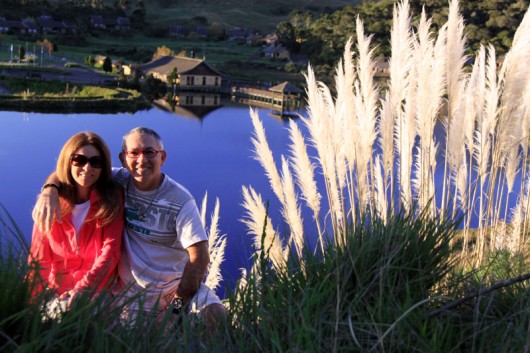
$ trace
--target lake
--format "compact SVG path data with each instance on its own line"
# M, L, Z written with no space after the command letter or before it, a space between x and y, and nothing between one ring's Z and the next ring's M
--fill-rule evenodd
M208 193L208 216L212 212L216 198L220 199L220 232L227 235L228 241L225 261L222 272L227 285L232 285L239 276L239 268L249 268L249 259L252 255L251 239L241 221L244 214L241 186L250 185L263 196L263 200L270 200L270 215L279 222L278 202L274 197L262 168L253 157L251 140L253 129L248 106L228 104L209 113L201 119L188 117L154 108L149 110L132 113L106 114L53 114L10 112L0 112L0 200L30 242L32 225L31 212L37 195L46 177L55 167L57 157L65 141L78 131L94 131L103 137L111 150L113 166L119 166L118 154L121 148L121 139L124 133L137 126L147 126L157 131L162 137L168 157L162 170L178 182L187 187L194 196L199 207L206 192ZM287 154L289 140L285 120L272 116L270 110L259 107L259 115L265 127L270 146L278 163L280 153Z

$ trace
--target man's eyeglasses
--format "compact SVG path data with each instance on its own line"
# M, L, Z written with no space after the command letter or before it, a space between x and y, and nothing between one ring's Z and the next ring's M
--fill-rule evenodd
M139 158L140 155L144 155L144 157L149 158L155 158L160 151L156 150L133 150L131 151L125 151L124 153L130 158L135 159Z
M73 154L70 158L71 164L74 166L79 167L83 167L88 163L94 168L95 168L99 169L103 167L103 161L101 157L99 156L88 157L84 155L80 154Z

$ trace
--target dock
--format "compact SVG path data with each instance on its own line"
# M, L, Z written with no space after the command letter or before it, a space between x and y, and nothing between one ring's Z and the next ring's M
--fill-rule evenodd
M283 113L285 112L298 111L300 107L303 90L287 82L285 82L269 88L268 89L234 85L231 89L231 93L232 99L240 103L247 103L253 105L269 108L277 112Z

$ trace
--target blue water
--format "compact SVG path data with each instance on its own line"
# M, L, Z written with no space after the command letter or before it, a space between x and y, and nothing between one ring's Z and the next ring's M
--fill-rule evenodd
M226 258L222 271L225 281L223 286L232 286L240 273L239 268L249 268L249 260L253 252L250 236L241 221L244 214L241 186L250 185L262 195L264 200L271 200L270 209L271 216L279 220L278 203L271 191L262 168L253 158L251 139L253 129L248 106L224 106L208 114L202 119L190 118L156 109L133 113L105 114L52 114L9 112L0 112L0 203L4 205L30 243L32 225L31 212L37 195L44 180L55 167L56 159L63 144L71 135L84 130L94 131L103 137L111 150L114 166L119 166L118 154L120 150L122 135L133 127L146 126L158 131L163 139L168 156L162 170L174 179L187 187L196 199L199 207L206 192L208 193L208 221L217 197L220 201L220 232L227 235L228 243L225 254ZM278 162L280 153L287 154L288 142L288 133L285 127L285 121L271 116L271 110L260 108L259 114L267 133L270 146Z
M89 130L100 134L107 142L112 153L114 166L119 166L118 154L121 148L121 136L133 127L146 126L158 131L163 138L168 157L162 169L168 175L188 188L195 198L199 207L205 194L208 193L207 220L213 210L216 197L220 200L220 233L227 236L226 259L222 267L223 283L218 292L222 297L226 287L232 288L240 275L240 268L250 268L253 251L251 238L241 220L245 213L242 203L242 185L251 186L262 195L263 201L270 201L269 212L274 226L282 235L287 233L286 225L282 225L278 201L272 191L262 168L253 157L251 138L254 134L248 107L228 105L211 112L201 119L154 109L134 113L104 114L55 114L0 112L0 202L9 212L26 237L26 242L30 242L32 225L31 212L37 195L44 180L55 167L56 158L64 142L72 135L80 131ZM280 154L288 155L289 139L285 121L272 116L270 110L261 107L258 111L266 131L269 144L279 169ZM316 232L310 211L302 205L307 241L314 244ZM442 160L435 176L438 185L436 189L437 199L441 198L441 182L444 178ZM510 195L509 208L515 205L521 182L519 174L516 180L514 193ZM472 214L471 228L476 226L476 214ZM321 192L325 194L322 180L318 180ZM303 124L297 119L298 125L305 131ZM322 210L326 209L324 196Z

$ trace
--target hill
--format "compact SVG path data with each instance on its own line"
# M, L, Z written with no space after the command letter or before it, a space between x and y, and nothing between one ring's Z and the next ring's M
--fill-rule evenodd
M289 14L294 10L311 11L316 14L329 13L348 5L354 5L361 2L360 0L270 0L264 1L258 0L144 0L143 5L145 6L146 22L158 26L166 26L173 23L194 21L206 24L219 23L227 27L241 27L257 29L263 32L273 31L278 23L287 19ZM109 8L115 8L117 4L128 16L132 13L141 1L129 0L102 0L98 1L84 1L91 7L95 4L103 5ZM64 4L65 0L48 0L49 4ZM80 3L84 2L77 0L70 2Z

